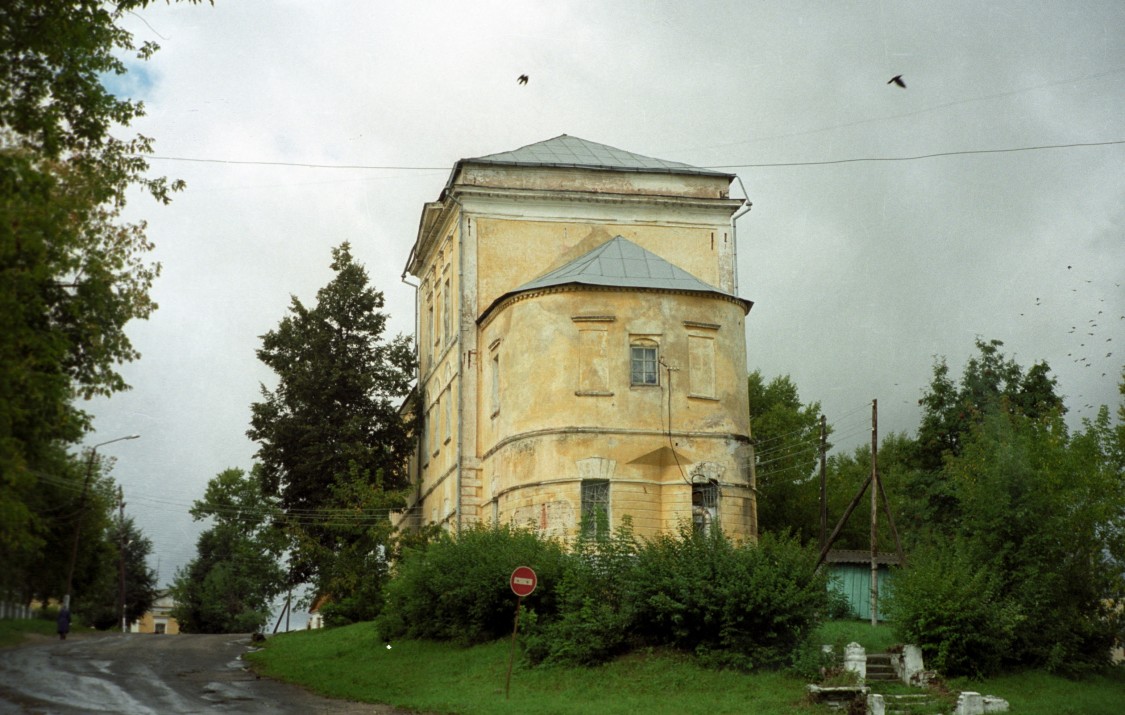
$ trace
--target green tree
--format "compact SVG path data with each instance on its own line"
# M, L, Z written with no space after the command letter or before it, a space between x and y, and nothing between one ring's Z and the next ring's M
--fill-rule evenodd
M0 372L0 563L26 562L45 558L55 513L37 508L35 493L41 474L63 474L56 447L76 443L90 426L88 415L74 405L75 399L111 394L127 387L115 366L138 357L123 328L129 320L147 317L156 307L148 291L160 268L146 257L151 248L143 223L122 222L121 214L131 187L143 188L164 204L183 183L147 176L148 164L139 156L152 150L152 139L140 136L123 140L111 133L144 113L142 103L114 96L102 82L102 75L126 73L124 53L133 52L144 61L158 48L150 42L138 46L118 24L123 14L148 5L151 0L125 0L113 4L92 0L12 0L0 10L0 212ZM0 587L11 590L20 588L7 569L0 570Z
M756 472L758 495L759 530L765 532L778 532L788 529L804 541L819 539L819 483L813 478L819 458L820 402L802 405L797 387L788 376L780 376L766 382L760 371L756 370L748 376L751 427L755 446Z
M121 519L118 515L103 533L104 550L112 555L112 559L103 559L92 589L79 595L74 610L90 625L102 630L119 628L121 624L121 584L120 563L124 564L124 612L127 625L133 623L150 609L157 596L156 572L147 565L147 560L152 551L152 543L136 525L132 517Z
M941 469L916 475L940 486L944 514L934 516L934 490L923 488L920 512L932 515L922 540L930 549L920 551L896 584L894 612L903 637L920 639L923 648L940 657L953 672L984 674L1003 665L1027 665L1061 671L1079 671L1105 663L1113 638L1121 634L1122 614L1110 606L1125 598L1125 475L1117 448L1119 433L1111 424L1107 407L1072 436L1063 421L1061 404L1050 410L1054 387L1044 363L1025 373L1015 364L987 352L983 356L1004 367L1002 379L989 382L983 359L970 366L962 386L969 397L960 402L972 418L951 448L943 454ZM1001 638L986 652L954 633L969 617L990 618L989 613L1003 615L990 638ZM933 582L970 578L984 589L951 587L935 591ZM918 561L950 547L956 545L957 556L929 563ZM981 598L993 605L981 609Z
M1045 362L1038 362L1025 372L1016 362L1002 353L1003 341L978 339L974 342L979 353L968 360L959 384L952 382L946 360L942 358L935 363L933 380L928 390L919 401L923 409L922 421L918 431L918 463L925 470L939 470L946 455L958 455L973 426L980 424L989 413L1001 407L1018 411L1031 418L1045 416L1057 411L1065 412L1063 401L1055 392L1057 384Z
M255 467L249 475L239 469L227 469L209 481L204 497L194 503L190 512L195 520L211 519L213 525L201 534L197 541L197 555L187 566L177 571L172 590L176 605L172 613L185 632L208 633L253 632L265 626L269 618L272 600L285 588L286 573L280 562L286 543L285 535L274 523L280 515L276 499L263 494L260 467Z
M264 335L258 357L279 376L276 389L261 388L264 401L252 404L250 437L258 442L265 492L279 497L293 541L292 565L295 581L312 581L319 592L340 603L352 597L362 578L377 579L382 570L367 570L379 555L389 526L370 521L373 514L385 522L388 509L402 507L409 478L406 469L414 444L410 411L400 409L414 377L415 359L410 338L402 335L385 340L384 295L370 286L366 270L352 258L348 243L332 249L334 280L318 291L316 307L308 308L294 296L288 313L277 328Z
M987 416L998 410L1017 413L1033 419L1066 413L1063 401L1055 392L1056 384L1046 363L1037 363L1025 372L1016 362L1002 353L1003 342L996 340L985 341L978 338L975 343L978 353L968 361L958 385L951 380L945 359L935 362L933 381L919 402L923 409L914 461L919 480L908 486L920 521L938 527L959 517L957 501L951 493L951 485L941 478L944 460L961 455L964 443Z
M79 456L69 452L61 443L44 450L32 475L36 481L35 486L20 495L21 502L34 517L35 528L25 535L34 548L10 549L0 571L0 582L7 591L6 597L22 601L61 597L65 591L73 545L78 530L78 546L73 581L74 593L88 592L108 562L116 563L116 552L106 546L102 537L112 522L115 486L109 475L113 459L100 455L94 464L89 461L89 453ZM91 477L85 500L80 496L88 468Z

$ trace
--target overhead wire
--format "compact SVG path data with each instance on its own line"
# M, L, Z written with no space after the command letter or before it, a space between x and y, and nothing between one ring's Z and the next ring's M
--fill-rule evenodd
M875 156L845 158L841 159L792 162L773 162L706 165L698 168L715 169L764 168L819 166L856 163L900 162L915 161L943 157L1025 152L1076 148L1109 146L1125 144L1125 139L1090 142L1081 142L996 148L957 150L906 156L879 157ZM130 156L153 160L198 163L339 170L432 171L444 171L449 167L427 166L389 165L335 164L276 161L220 159L215 158L171 156L151 154L138 154Z

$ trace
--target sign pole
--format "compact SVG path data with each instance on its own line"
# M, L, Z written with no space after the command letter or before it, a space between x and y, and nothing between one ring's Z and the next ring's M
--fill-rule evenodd
M522 601L522 597L517 597L517 606L510 651L510 656L505 688L505 698L509 700L511 674L513 666L520 612Z
M509 699L511 673L513 667L522 598L529 595L534 591L537 584L537 576L532 568L525 566L519 566L511 573L509 584L513 592L517 597L517 605L510 652L505 689L505 698Z

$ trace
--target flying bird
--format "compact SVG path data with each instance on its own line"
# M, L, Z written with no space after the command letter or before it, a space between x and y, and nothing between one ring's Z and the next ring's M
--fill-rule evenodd
M901 88L905 89L906 85L901 75L896 75L889 80L886 84L894 84Z
M522 85L526 85L528 83L529 79L528 75L522 73L517 79L517 83Z

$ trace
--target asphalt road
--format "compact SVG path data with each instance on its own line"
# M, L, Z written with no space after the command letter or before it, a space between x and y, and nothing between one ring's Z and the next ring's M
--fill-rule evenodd
M311 694L299 687L256 676L240 658L251 646L247 635L161 635L112 633L71 637L65 641L41 638L19 647L0 650L0 715L28 714L49 715L108 713L131 715L175 715L195 713L295 714L394 715L404 712L388 707L328 699Z

